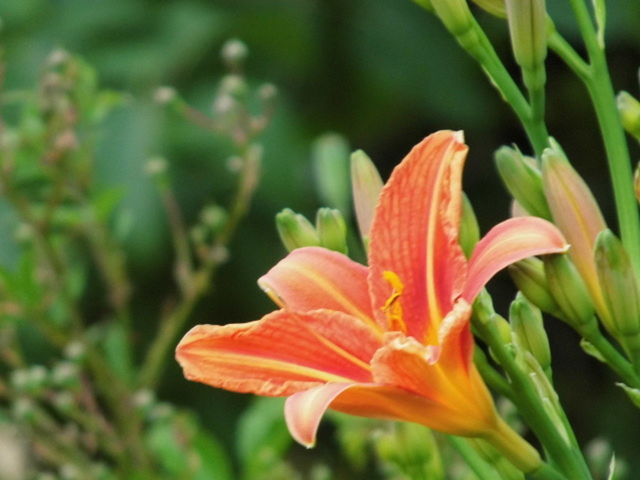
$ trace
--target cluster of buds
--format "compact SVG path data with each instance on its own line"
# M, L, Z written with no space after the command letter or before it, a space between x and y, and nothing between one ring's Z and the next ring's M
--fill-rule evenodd
M550 255L541 260L531 258L513 265L509 270L518 288L531 303L543 311L563 320L583 335L597 329L596 317L607 332L618 341L633 364L637 367L640 348L640 294L637 277L628 254L621 242L608 228L598 205L588 186L571 165L558 143L550 138L548 148L543 152L540 168L533 158L524 157L518 150L504 147L497 152L496 159L501 176L515 199L527 212L552 220L563 233L571 247L567 255ZM523 307L514 302L511 310L522 311ZM528 315L531 319L528 325L538 324ZM540 361L543 368L547 361Z

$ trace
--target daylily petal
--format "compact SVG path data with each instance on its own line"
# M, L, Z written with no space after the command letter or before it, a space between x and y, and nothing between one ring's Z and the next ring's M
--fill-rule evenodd
M328 382L371 382L369 360L380 345L379 341L371 329L354 317L342 313L323 310L301 313L280 310L270 314L255 322L222 326L206 325L197 326L188 332L177 347L176 356L188 379L239 392L249 392L261 395L284 396Z
M461 370L463 374L468 374L473 358L474 341L471 333L469 320L471 316L472 310L471 305L463 299L459 299L456 303L451 311L446 315L441 324L438 334L439 338L440 352L438 362L441 368L456 374Z
M336 397L346 390L354 385L353 383L329 383L301 392L295 394L287 398L285 405L285 418L289 431L294 439L305 447L310 448L315 445L317 429L324 414Z
M339 253L318 247L307 247L294 250L257 281L259 285L282 307L290 310L303 312L319 309L325 309L343 312L359 318L376 329L381 330L373 318L367 283L367 268Z
M396 168L382 191L371 230L369 282L375 314L384 322L386 314L381 310L395 290L385 279L385 272L392 272L403 286L403 291L397 300L400 304L407 333L419 339L435 340L433 331L437 329L437 323L452 307L454 298L460 294L465 276L465 259L458 242L458 234L461 210L461 174L467 147L461 142L461 134L449 131L442 131L428 137L415 147ZM436 328L427 330L430 321Z
M547 221L536 217L519 217L507 220L495 226L478 242L470 260L467 280L462 296L468 303L472 303L476 296L493 275L507 266L525 258L538 255L565 252L569 247L561 233L554 225Z
M376 352L371 364L375 383L399 387L420 396L429 401L433 415L422 423L448 433L463 435L476 435L489 430L496 424L496 414L492 399L481 378L472 363L466 368L447 369L447 365L440 362L438 357L444 354L439 347L427 346L421 344L413 338L399 333L387 335L386 345Z

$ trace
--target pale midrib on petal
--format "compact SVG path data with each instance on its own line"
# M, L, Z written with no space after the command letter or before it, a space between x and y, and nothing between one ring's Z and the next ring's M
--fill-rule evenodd
M381 339L383 334L381 327L370 317L345 296L329 282L320 277L305 267L297 266L296 267L290 266L287 268L290 268L298 273L302 276L317 284L323 290L329 294L350 314L360 319L373 329L377 336Z
M268 370L273 370L284 374L289 373L296 376L304 377L308 377L308 381L314 381L348 383L354 382L354 379L331 373L311 367L296 364L286 361L262 357L246 355L229 352L217 352L213 355L210 349L202 348L204 349L190 348L189 354L197 357L204 358L213 359L218 362L228 364L240 364L246 367L250 367L255 366L257 371Z

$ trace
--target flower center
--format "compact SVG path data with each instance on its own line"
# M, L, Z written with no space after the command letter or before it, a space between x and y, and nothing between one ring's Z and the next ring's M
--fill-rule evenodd
M383 271L383 278L389 283L392 288L392 292L381 308L387 318L389 331L400 331L407 334L407 327L403 319L403 311L402 306L399 300L404 290L404 285L397 274L391 271Z

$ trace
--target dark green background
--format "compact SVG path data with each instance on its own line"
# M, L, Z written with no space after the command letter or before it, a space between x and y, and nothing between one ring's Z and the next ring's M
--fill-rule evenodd
M191 104L204 111L209 110L216 84L223 72L219 56L220 45L229 37L243 38L251 51L246 73L252 83L271 81L280 89L279 109L263 140L265 145L264 176L253 208L231 249L232 256L192 323L241 322L258 318L272 308L254 281L284 254L273 227L273 215L285 206L311 215L317 206L309 162L311 141L328 130L345 134L352 147L367 150L385 175L415 143L432 131L445 128L463 129L471 149L464 182L484 230L508 216L509 200L494 171L491 153L500 145L515 142L526 151L528 147L514 117L483 76L481 72L446 33L437 20L407 0L231 0L227 1L77 0L2 0L0 38L8 70L5 89L32 87L41 71L43 61L53 48L62 47L81 56L98 70L103 86L131 93L128 104L111 115L101 134L98 156L98 180L106 185L123 185L127 192L123 208L133 212L134 228L127 240L132 275L136 278L136 314L141 352L155 326L159 301L172 289L171 254L163 211L142 167L151 155L167 156L180 200L189 219L194 219L205 200L224 203L232 187L219 141L161 109L151 101L156 86L174 85ZM637 415L607 373L578 350L576 337L562 325L549 324L558 388L583 443L599 435L610 436L621 455L631 459L640 431ZM610 189L597 129L584 89L553 56L549 59L548 121L552 134L561 142L577 169L588 179L612 226ZM607 36L615 87L638 93L637 69L640 64L640 2L611 0ZM185 382L173 364L163 384L161 396L195 408L203 420L221 437L228 439L237 415L249 398ZM504 23L483 13L477 13L514 75ZM562 1L549 1L560 30L576 42L576 29ZM514 291L503 275L490 285L503 312ZM0 256L9 264L15 253L8 243Z

